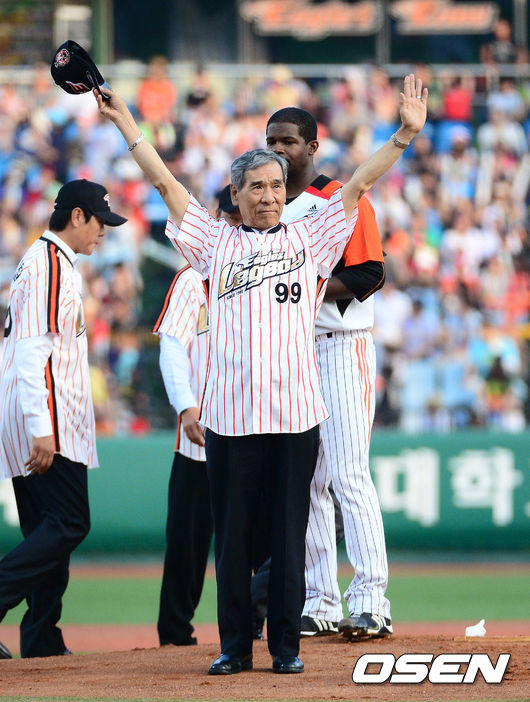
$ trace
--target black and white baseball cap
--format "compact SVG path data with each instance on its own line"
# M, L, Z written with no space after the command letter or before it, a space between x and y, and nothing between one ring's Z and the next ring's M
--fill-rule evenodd
M118 226L125 223L127 219L111 211L110 204L110 198L108 193L104 186L84 179L71 181L62 186L57 195L55 203L55 209L72 210L77 207L81 208L85 211L99 218L108 226Z
M51 74L56 84L71 94L80 94L90 92L94 87L101 93L100 86L111 88L105 81L93 60L83 48L73 40L66 40L56 51L51 63ZM102 93L103 97L109 98Z

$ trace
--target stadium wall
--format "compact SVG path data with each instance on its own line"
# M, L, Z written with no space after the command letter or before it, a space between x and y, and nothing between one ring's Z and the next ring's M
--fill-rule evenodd
M507 434L478 431L441 435L406 435L396 432L373 433L371 456L371 468L381 502L388 547L397 550L525 551L530 549L530 431L518 434ZM88 472L92 519L91 533L77 551L84 554L158 552L163 551L167 492L175 434L162 433L140 438L99 439L98 446L101 469ZM20 541L16 508L10 481L0 481L0 556Z

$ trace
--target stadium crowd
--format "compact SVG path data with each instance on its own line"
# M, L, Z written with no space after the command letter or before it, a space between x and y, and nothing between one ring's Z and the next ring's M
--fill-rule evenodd
M428 66L414 67L429 88L429 123L397 165L371 192L386 255L387 283L375 296L376 322L374 330L378 359L376 426L397 426L407 431L439 431L483 425L516 432L526 426L530 288L530 267L527 205L530 176L529 135L529 83L505 78L492 82L469 75L434 75ZM127 225L108 231L105 242L92 257L81 262L86 283L85 310L91 355L93 392L99 433L142 432L163 423L150 403L144 350L150 345L149 327L156 319L146 319L141 309L154 282L145 261L145 242L154 237L161 243L167 210L156 192L146 183L114 126L100 119L93 95L69 96L51 82L48 66L37 66L30 85L0 84L0 306L3 312L14 267L29 243L46 228L54 198L62 182L83 177L106 184L113 208L128 217ZM116 87L129 101L146 135L181 181L214 213L217 193L228 181L231 161L245 150L263 146L267 117L277 109L294 104L310 111L319 121L318 171L341 180L396 130L398 85L379 67L345 67L342 79L299 80L284 66L274 66L266 78L249 77L227 86L199 67L185 86L169 79L165 59L155 57L141 80L116 79Z

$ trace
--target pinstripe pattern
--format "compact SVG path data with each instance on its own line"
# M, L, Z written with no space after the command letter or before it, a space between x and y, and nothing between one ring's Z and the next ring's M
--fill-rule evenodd
M331 416L321 427L321 453L311 488L311 506L306 545L306 575L308 591L304 614L335 621L341 618L342 610L336 577L336 553L333 506L328 489L330 480L340 504L344 520L346 546L349 559L354 568L355 575L344 596L351 614L359 615L363 612L377 613L390 618L390 606L385 594L388 578L388 570L383 526L379 503L368 465L370 435L375 405L375 351L370 331L349 332L337 332L330 338L324 335L317 338L317 351L323 396Z
M5 339L0 374L0 477L10 478L24 473L23 465L31 451L32 439L26 426L18 397L17 380L13 363L16 340L53 333L53 349L45 370L44 378L48 392L48 403L57 450L65 457L93 468L98 465L95 441L95 426L87 354L87 342L81 298L81 275L74 269L73 262L61 247L60 240L48 231L27 250L17 270L11 287L9 301L9 319L12 326L9 336Z
M316 347L323 397L331 417L321 425L321 441L317 465L311 487L311 500L306 545L306 601L303 614L319 620L339 621L342 617L341 595L337 579L337 559L334 506L329 490L330 482L341 505L344 522L347 553L356 574L345 594L349 612L355 615L368 612L390 617L390 604L385 595L388 579L386 550L380 506L369 470L369 446L375 406L375 353L369 328L373 325L373 299L364 302L352 301L342 315L335 302L324 302L316 320ZM382 260L382 251L373 209L366 199L362 198L359 204L359 215L354 233L343 254L346 265L354 265L368 259ZM286 222L312 207L321 208L330 194L310 187L283 209L282 220Z
M190 388L197 401L197 408L201 405L206 376L209 348L208 317L206 292L200 275L188 265L177 273L166 296L162 311L153 329L153 333L164 334L175 337L187 348L191 369ZM189 458L198 461L206 461L204 448L192 443L187 437L181 425L181 421L179 416L177 427L177 436L175 450Z
M210 359L200 420L216 433L232 436L254 433L303 432L321 422L327 415L320 391L314 344L314 326L321 295L317 295L318 277L328 277L355 225L356 214L347 224L339 191L331 197L327 206L314 216L302 219L264 234L230 227L224 220L217 222L192 198L179 230L170 220L165 233L201 275L210 281L210 318L211 340ZM279 301L278 284L282 284L289 293L283 303ZM300 289L299 301L293 302L292 291Z

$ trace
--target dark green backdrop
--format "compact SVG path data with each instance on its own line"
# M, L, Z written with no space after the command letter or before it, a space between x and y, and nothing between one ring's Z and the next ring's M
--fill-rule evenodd
M464 550L479 551L528 550L530 543L530 432L514 435L479 432L434 436L409 436L394 432L374 434L372 441L371 465L382 508L388 547L392 549L415 550ZM89 472L92 525L90 534L78 551L107 553L159 551L163 549L167 486L175 437L171 432L139 438L101 439L98 443L101 468ZM20 540L10 482L0 481L0 553L4 553Z

